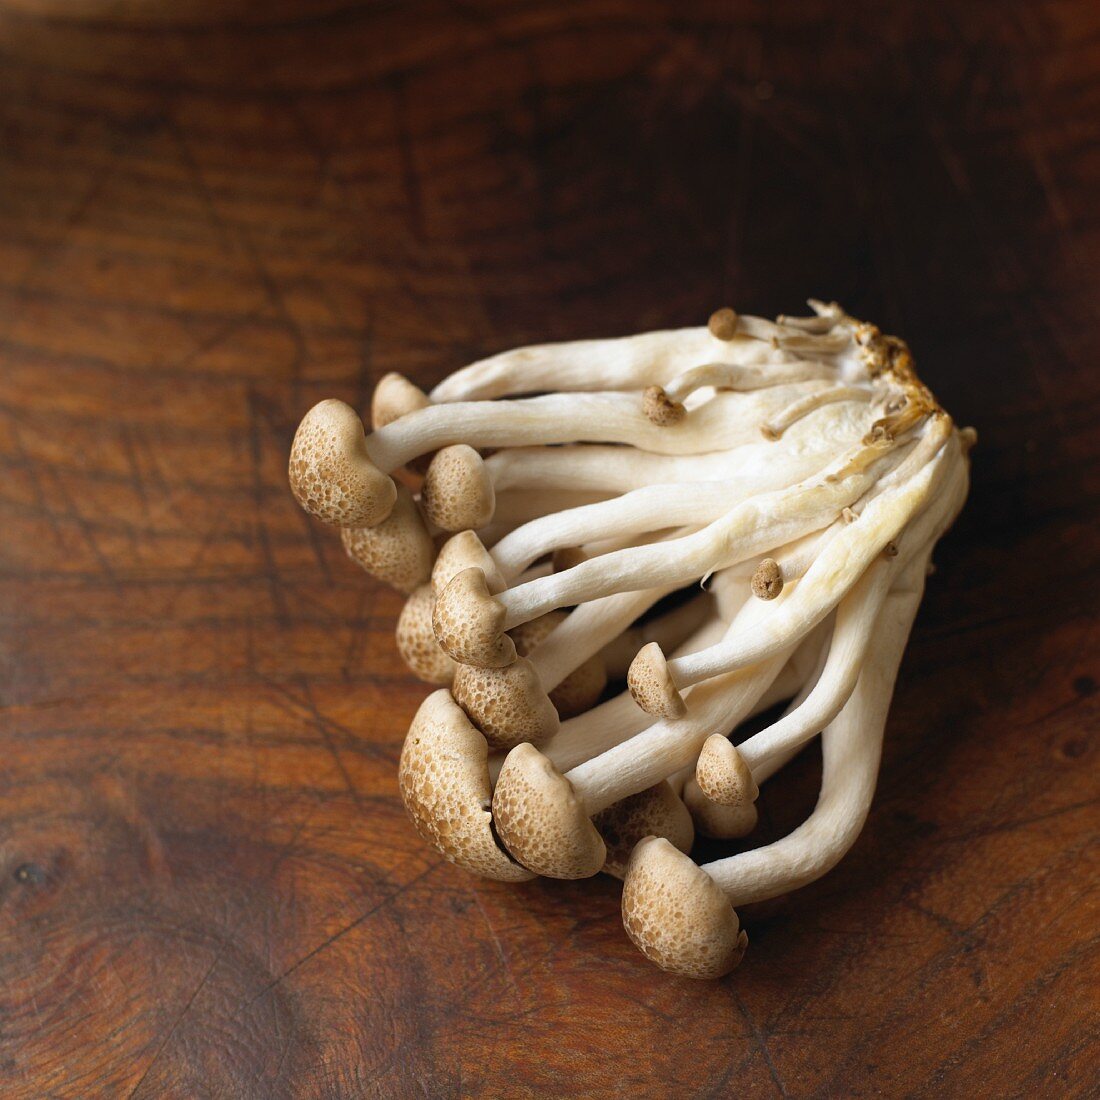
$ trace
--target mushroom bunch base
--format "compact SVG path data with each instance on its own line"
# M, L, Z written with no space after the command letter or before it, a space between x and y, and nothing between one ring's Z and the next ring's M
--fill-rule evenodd
M292 491L305 510L339 530L349 557L408 596L395 630L398 649L413 673L435 687L413 717L398 767L401 796L417 831L447 859L475 874L513 883L536 877L583 878L603 871L623 879L622 914L628 937L655 964L677 974L713 979L735 968L747 946L736 907L796 890L827 872L855 842L871 805L893 685L937 542L966 500L972 429L958 429L917 375L907 345L832 305L813 301L811 316L767 320L721 309L702 327L516 349L467 366L426 393L398 374L384 376L373 395L370 432L349 405L329 399L309 410L296 434L288 467ZM819 737L824 762L820 796L805 824L775 843L743 850L756 825L758 789L809 742ZM736 855L699 865L689 856L697 834L740 840ZM750 737L741 732L750 718L784 701L783 714Z

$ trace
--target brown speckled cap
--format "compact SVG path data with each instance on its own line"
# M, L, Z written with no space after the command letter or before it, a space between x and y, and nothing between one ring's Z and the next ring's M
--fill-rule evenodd
M658 836L666 839L682 852L689 852L694 840L694 827L690 813L666 779L649 788L623 799L597 814L592 819L594 827L599 831L608 849L603 871L620 879L625 875L627 863L635 845L646 836Z
M682 718L686 713L686 706L683 699L672 680L663 651L657 642L650 642L639 650L629 668L627 682L631 695L643 710L659 718L672 719Z
M523 742L541 745L557 731L560 717L541 685L537 672L529 660L519 657L513 664L503 668L478 668L466 665L458 665L451 692L474 725L483 733L492 751L506 751Z
M343 401L329 399L319 403L308 412L299 426L292 445L288 469L290 484L296 499L306 511L327 523L340 527L370 527L382 522L390 513L396 499L396 486L392 479L376 467L367 454L363 426L356 412Z
M421 498L427 518L441 530L452 532L481 528L491 521L495 508L495 494L492 478L488 468L478 452L464 443L441 448L431 460L421 490Z
M637 844L627 867L622 896L623 923L628 936L647 958L663 969L682 976L700 979L716 979L732 971L740 962L747 945L747 935L740 930L738 916L717 884L692 861L664 838L648 837Z
M371 418L372 428L376 431L410 413L426 407L432 403L426 393L398 372L389 372L380 379L373 393L371 405Z
M432 570L431 584L437 597L456 574L467 568L480 568L485 574L487 587L492 594L503 591L507 585L494 560L474 531L466 530L451 536L441 547Z
M406 602L398 619L395 634L398 651L408 667L422 680L435 684L450 684L455 674L456 664L440 646L435 636L432 621L434 598L430 585L425 584L413 592Z
M582 663L549 692L549 699L563 720L582 713L595 705L599 700L607 684L607 673L602 659L598 653ZM521 657L528 656L544 642L556 627L568 618L566 611L553 611L515 627L509 632Z
M664 389L660 386L649 386L643 392L643 411L648 420L654 424L662 427L669 426L679 423L687 413L685 407L682 403L671 400Z
M504 667L516 659L515 646L503 629L506 613L503 604L490 593L484 572L479 568L467 568L455 575L437 598L433 614L433 624L438 642L455 661L480 667Z
M556 878L572 879L590 877L602 868L607 853L604 843L570 784L547 758L530 744L520 744L509 753L498 778L493 800L493 816L497 834L514 857L525 866L539 874Z
M340 531L346 554L372 575L407 594L427 582L430 576L435 552L434 544L410 491L401 484L397 489L396 501L390 515L373 527L345 527Z
M726 736L715 734L707 739L702 748L696 764L695 777L702 792L710 799L723 805L736 808L754 802L760 792L753 779L751 771L739 750Z
M784 585L784 580L781 568L773 558L764 558L754 572L750 582L751 591L756 598L766 601L774 599L782 592Z
M477 874L502 881L525 881L535 876L515 862L496 844L491 825L491 784L487 765L488 747L484 738L471 724L446 689L433 692L420 706L404 743L399 766L399 786L403 802L419 834L450 861Z

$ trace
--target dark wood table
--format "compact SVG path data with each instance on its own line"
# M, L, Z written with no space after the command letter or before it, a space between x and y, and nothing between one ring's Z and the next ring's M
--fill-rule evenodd
M694 1096L1084 1096L1097 1086L1097 446L1100 274L1100 9L1093 0L1022 3L550 3L352 4L347 1L6 0L0 9L0 1089L3 1097ZM925 376L960 422L978 426L972 500L942 549L895 696L877 801L862 839L836 872L794 897L744 914L752 942L742 969L715 985L672 979L647 964L622 934L614 880L498 886L445 865L412 833L396 793L395 768L404 731L425 689L400 667L391 637L401 598L368 580L294 504L284 482L288 445L300 414L325 395L364 405L378 376L396 369L427 385L471 358L521 343L699 322L720 303L767 314L796 311L808 294L830 297L910 339ZM778 836L810 809L819 765L811 751L766 799L765 831Z

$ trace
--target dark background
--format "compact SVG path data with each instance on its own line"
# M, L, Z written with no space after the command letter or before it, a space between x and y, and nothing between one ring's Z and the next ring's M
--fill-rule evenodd
M0 5L0 1086L4 1097L532 1096L1061 1096L1085 1094L1097 1081L1097 366L1100 289L1100 7L1092 0L1016 2L510 3L391 4L8 0ZM367 580L293 504L284 478L294 424L315 400L335 395L364 407L375 379L396 369L427 385L471 358L522 343L699 323L719 304L767 314L797 311L808 294L831 298L910 340L924 376L959 422L978 427L971 501L940 553L895 697L877 801L863 838L835 873L789 900L745 913L751 950L732 979L697 985L652 969L623 936L613 880L501 887L446 866L414 836L396 796L396 759L422 688L400 668L391 637L400 598ZM766 799L765 836L793 827L813 802L816 764L810 752Z

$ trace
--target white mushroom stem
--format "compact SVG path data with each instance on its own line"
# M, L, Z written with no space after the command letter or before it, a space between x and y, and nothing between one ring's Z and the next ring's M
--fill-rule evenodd
M735 906L769 899L808 884L830 870L852 846L864 824L875 790L884 729L896 675L911 626L918 609L931 550L931 545L914 559L887 598L876 625L875 642L859 675L856 687L840 714L822 733L823 777L818 803L807 822L776 843L707 864L702 867Z
M616 638L640 616L671 591L668 587L620 593L580 605L567 616L529 656L545 691L550 692L574 670Z
M761 432L767 440L779 440L788 428L811 413L827 405L846 401L866 403L872 399L872 392L864 387L837 386L812 393L796 400L761 425Z
M714 601L709 592L701 591L680 605L646 622L629 628L601 649L601 657L610 680L624 677L631 661L639 649L650 642L657 641L664 650L677 649L693 632L715 613Z
M871 465L837 480L819 476L785 490L759 495L733 508L729 513L697 533L673 541L621 550L580 564L571 569L500 593L498 599L505 612L505 630L553 609L580 603L626 589L682 585L707 573L760 554L804 536L829 524L838 513L872 487L876 479ZM889 461L889 452L881 460Z
M585 713L561 723L559 729L540 750L561 770L565 771L615 746L645 729L654 720L638 708L628 692L623 692ZM726 629L726 624L715 618L711 618L697 627L682 643L679 652L706 646L719 638ZM489 759L491 779L495 783L506 754L500 754Z
M497 493L496 507L491 524L478 530L486 546L491 545L520 527L543 516L597 503L614 495L614 491L600 490L576 490L565 488L516 487Z
M500 450L484 460L499 499L511 489L527 494L551 490L598 493L606 496L656 484L734 480L767 485L796 483L832 462L839 448L860 439L867 429L867 417L853 405L853 415L836 418L827 425L808 420L779 442L762 442L757 438L739 445L692 454L661 454L635 449L597 444L577 444L551 448L523 447Z
M958 461L957 445L902 484L880 494L868 503L857 523L845 526L831 539L796 589L785 592L772 605L772 613L761 629L733 634L711 649L672 660L667 668L673 684L678 690L720 674L752 664L783 647L823 619L870 564L900 532L916 513L924 509L950 471L949 463ZM931 519L922 518L927 525L935 522L935 509Z
M791 700L789 710L802 701L811 689L824 657L826 638L824 629L820 628L803 640L772 682L742 721L747 721L787 700ZM680 792L688 779L692 777L697 761L693 761L669 777L674 790ZM760 774L753 772L753 779L760 784L773 773L762 767ZM737 733L730 727L725 733Z
M681 403L692 393L705 387L745 391L771 387L782 384L803 382L813 380L831 380L835 378L835 370L821 363L796 361L785 363L771 363L765 366L747 366L727 363L711 362L694 366L676 376L663 387L666 397L672 402Z
M786 661L787 653L781 653L754 667L718 678L696 688L688 704L688 715L682 719L658 721L640 733L565 773L566 778L589 816L624 797L639 791L691 764L710 735L727 729L748 717Z
M910 573L914 559L927 562L931 546L942 534L962 506L968 486L964 468L953 470L952 477L934 508L901 537L898 557L876 561L840 604L824 663L809 692L777 722L738 745L738 750L752 770L754 779L760 784L837 715L854 689L861 667L874 640L877 645L876 625L890 589Z
M515 394L555 390L583 391L640 389L660 382L701 362L756 363L780 358L770 344L747 336L728 340L717 340L706 327L651 332L622 338L586 340L522 347L473 363L449 376L431 391L431 401L448 402L492 399Z
M661 454L696 454L743 444L759 437L755 425L819 383L807 383L745 393L721 392L694 411L690 420L670 427L659 427L647 419L634 395L614 392L548 394L519 400L475 401L430 406L408 414L365 437L366 454L380 472L389 473L424 453L462 442L474 449L584 442L623 443Z
M691 763L708 737L715 732L728 731L745 718L778 675L790 654L783 652L757 665L701 685L688 695L686 718L658 721L636 736L565 773L578 800L590 816L626 795L640 791ZM752 629L766 618L766 606L756 601L748 601L733 621L738 629Z
M542 555L560 548L577 546L599 538L608 531L615 531L618 537L631 537L675 525L708 525L724 515L740 500L756 495L760 487L736 482L713 481L687 484L653 485L627 493L613 499L543 516L524 525L502 538L490 552L505 578L513 577Z

